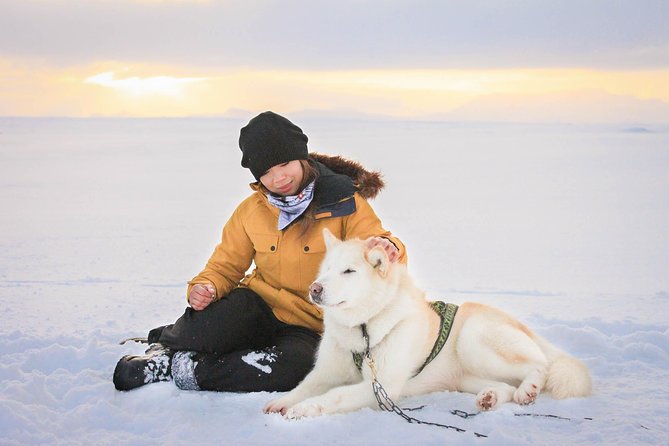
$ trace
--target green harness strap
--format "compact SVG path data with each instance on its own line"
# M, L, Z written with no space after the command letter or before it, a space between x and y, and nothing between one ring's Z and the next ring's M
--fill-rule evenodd
M450 303L445 303L441 301L436 301L434 302L430 302L431 308L441 317L441 325L439 333L431 352L427 359L414 376L419 374L440 352L446 343L451 331L454 318L458 309L457 305ZM362 371L364 352L352 352L353 360L359 371Z

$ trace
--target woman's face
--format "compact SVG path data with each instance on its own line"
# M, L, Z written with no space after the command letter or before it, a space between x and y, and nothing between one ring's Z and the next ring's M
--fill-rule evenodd
M296 195L303 180L304 171L302 165L299 160L294 160L289 162L273 166L259 178L261 182L270 192L283 196Z

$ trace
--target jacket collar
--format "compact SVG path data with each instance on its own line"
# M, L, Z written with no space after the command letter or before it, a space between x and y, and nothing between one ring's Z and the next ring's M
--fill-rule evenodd
M336 173L319 161L313 161L319 172L319 176L316 182L314 197L315 204L319 208L330 206L352 196L357 191L353 181L348 175Z
M356 189L352 179L346 175L336 173L322 163L312 160L319 173L314 189L314 201L318 208L331 205L351 196L355 193ZM272 206L266 196L261 189L260 181L250 183L251 189L255 191L262 197L264 202L269 206L275 209L277 208Z
M310 159L323 165L331 172L349 177L355 186L357 191L363 198L368 199L375 198L385 185L380 172L368 170L358 162L339 156L332 156L311 152Z
M316 182L314 193L314 203L317 207L316 213L328 210L344 200L353 196L356 191L365 199L374 198L383 188L385 184L380 173L366 170L360 163L338 156L331 156L312 152L309 156L311 161L319 171L319 177ZM257 192L267 206L271 209L272 213L278 216L279 210L270 204L267 198L260 188L260 182L258 181L250 184L251 189ZM348 209L341 209L333 215L344 215L354 211L355 207Z

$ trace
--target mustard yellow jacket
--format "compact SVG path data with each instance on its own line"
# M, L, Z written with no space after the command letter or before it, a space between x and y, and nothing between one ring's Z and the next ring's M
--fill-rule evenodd
M204 270L189 282L188 295L193 284L210 283L216 288L216 299L223 298L237 286L247 287L257 293L270 307L278 319L288 324L304 326L317 332L323 332L322 311L308 299L308 288L315 279L325 252L325 247L322 235L323 228L327 228L340 239L363 238L374 236L386 237L397 246L400 252L400 261L406 262L406 251L401 241L385 230L376 214L363 196L374 196L384 186L378 173L365 171L359 164L341 158L312 154L312 160L316 160L320 173L315 189L326 188L320 197L326 201L336 199L333 203L320 203L315 215L316 220L304 235L300 224L293 224L281 231L277 229L279 210L271 205L257 183L250 185L255 192L239 205L223 228L221 242L217 245ZM256 267L247 274L253 262ZM315 201L320 196L316 192Z

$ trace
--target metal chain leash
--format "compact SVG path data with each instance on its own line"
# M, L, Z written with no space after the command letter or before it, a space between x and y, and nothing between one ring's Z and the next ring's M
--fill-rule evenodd
M525 413L515 413L512 415L519 417L549 418L562 420L567 421L593 421L593 418L589 417L577 418L572 418L549 414ZM450 413L457 416L465 419L475 417L483 412L479 412L469 413L465 411L459 410L451 410ZM419 407L423 408L424 406Z
M410 423L434 426L448 429L463 433L467 432L466 430L455 426L420 420L414 417L407 415L404 410L395 404L389 396L377 378L376 368L370 354L366 354L365 357L372 373L372 388L376 399L380 409L389 412L393 412L400 416ZM487 435L481 434L477 432L472 433L477 437L487 438Z

